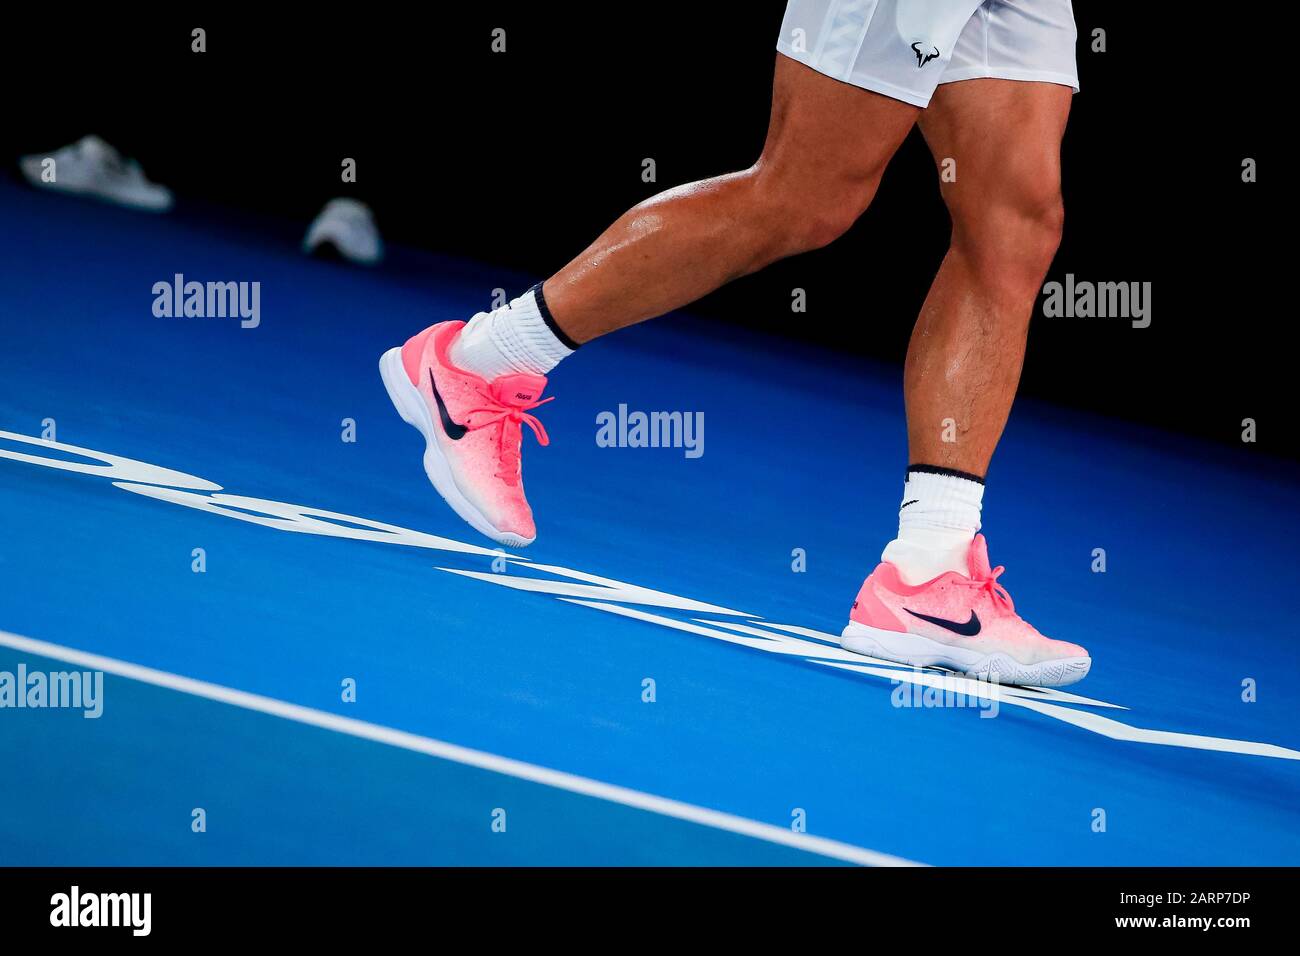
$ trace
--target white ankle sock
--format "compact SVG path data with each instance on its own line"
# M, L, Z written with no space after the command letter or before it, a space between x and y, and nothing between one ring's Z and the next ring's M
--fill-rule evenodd
M905 584L912 585L921 584L950 570L968 574L967 553L974 536L980 528L980 514L984 484L975 476L921 465L909 467L899 517L899 535L885 547L881 560L893 563L898 569Z
M545 375L578 347L556 324L548 311L540 283L505 306L488 313L478 313L466 325L451 347L450 358L455 365L490 381L504 374L527 373Z

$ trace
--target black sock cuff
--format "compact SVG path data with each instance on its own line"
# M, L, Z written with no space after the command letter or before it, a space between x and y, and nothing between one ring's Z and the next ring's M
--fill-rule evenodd
M546 325L561 343L571 350L577 350L581 345L576 342L558 326L546 302L543 292L543 283L539 282L528 291L533 293L540 313Z
M908 476L915 472L933 474L963 479L984 485L985 481L984 477L959 470L944 467L925 464L910 464L907 469Z

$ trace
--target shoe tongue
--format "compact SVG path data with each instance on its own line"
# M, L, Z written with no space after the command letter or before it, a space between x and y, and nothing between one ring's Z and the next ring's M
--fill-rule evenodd
M988 557L986 540L982 534L976 534L970 546L967 559L969 572L972 579L985 579L991 575L991 567Z
M510 407L524 407L539 401L547 381L544 376L521 373L498 377L492 383L492 394L502 405Z

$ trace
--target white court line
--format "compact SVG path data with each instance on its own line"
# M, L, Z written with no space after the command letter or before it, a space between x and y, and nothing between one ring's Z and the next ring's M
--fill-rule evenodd
M384 744L638 809L848 862L870 866L920 866L916 862L845 843L642 792L363 721L142 666L6 632L0 630L0 645L148 684Z

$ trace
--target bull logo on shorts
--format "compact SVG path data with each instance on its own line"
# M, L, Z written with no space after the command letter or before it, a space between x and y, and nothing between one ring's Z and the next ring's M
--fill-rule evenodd
M911 48L917 59L919 69L930 61L938 57L941 54L937 47L933 47L931 52L925 52L922 47L921 42L918 41L911 44Z

